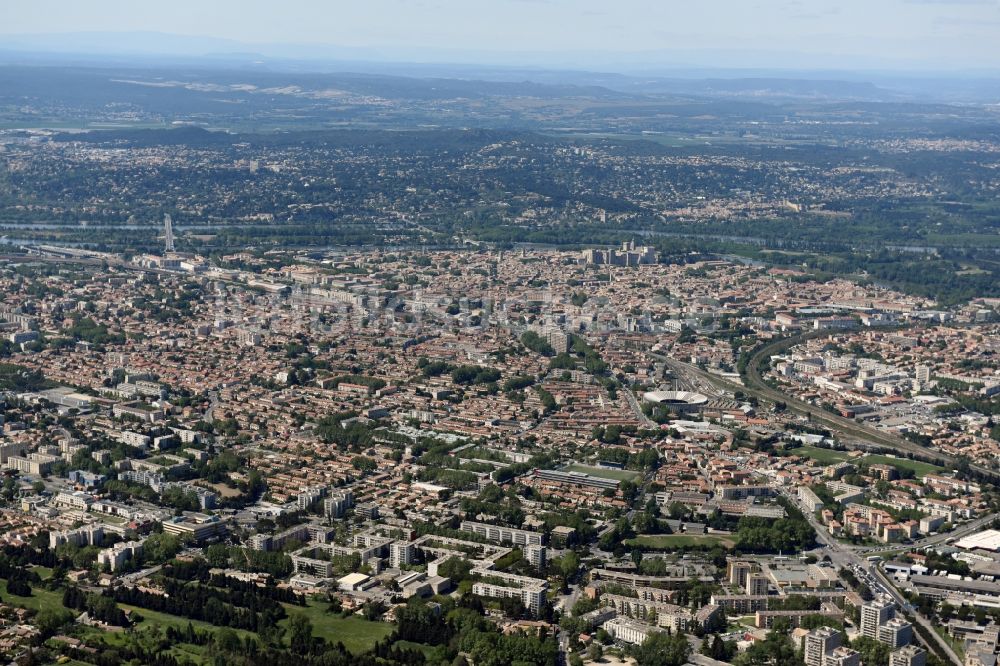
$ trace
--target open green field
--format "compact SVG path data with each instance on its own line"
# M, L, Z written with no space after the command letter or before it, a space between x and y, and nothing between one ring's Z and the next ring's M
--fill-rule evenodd
M107 514L103 514L98 517L100 521L108 524L117 525L123 525L127 523L126 518Z
M787 451L788 455L795 455L807 457L821 464L827 465L843 461L848 458L848 452L809 446L804 446Z
M572 464L560 470L566 472L576 472L588 474L592 476L614 480L622 481L627 480L631 481L636 479L640 474L634 471L595 467L578 464Z
M908 469L913 471L916 477L920 478L929 473L939 473L943 471L943 468L932 464L903 458L897 458L881 455L868 455L863 460L868 463L873 464L885 464L897 467L901 469Z
M130 639L130 635L140 637L146 632L151 632L154 627L171 625L177 627L175 623L184 619L155 613L159 617L150 619L137 625L131 634L123 631L110 632L94 628L87 628L85 633L88 640L96 640L110 647L122 646ZM172 645L168 652L178 659L186 659L196 664L209 663L204 654L205 646L177 642ZM192 620L192 625L201 630L218 630L219 628ZM236 630L242 635L248 633Z
M435 646L404 640L394 642L393 647L399 649L417 650L423 653L426 659L428 658L432 652L436 649Z
M346 618L337 613L327 613L325 602L309 599L307 607L284 605L289 615L296 613L304 613L312 623L314 635L323 638L332 643L342 642L350 652L359 653L368 650L378 641L388 636L395 628L393 624L369 621L359 616L352 615ZM287 619L278 624L287 625Z
M646 548L667 550L695 546L712 546L718 544L730 548L735 545L735 538L731 536L707 535L695 535L673 534L671 535L645 535L632 538L623 542L628 546L641 546Z
M393 631L394 625L386 623L368 621L358 616L341 617L339 613L326 613L326 603L309 599L308 605L303 607L284 604L286 610L290 615L294 613L304 613L313 624L314 635L323 638L332 643L342 642L347 649L356 653L366 651ZM222 628L203 621L192 620L169 614L149 610L125 604L118 604L123 609L136 612L145 619L136 627L140 630L144 627L156 625L181 629L185 628L189 622L197 630L217 631ZM176 654L197 661L200 653L199 646L178 645ZM103 633L102 637L105 642L112 645L124 638L125 634ZM246 630L233 629L240 638L257 635ZM278 623L287 629L288 618Z
M189 622L195 630L216 632L223 628L203 621L191 620L177 616L119 603L122 609L137 613L142 616L143 621L135 625L134 632L141 634L156 627L182 629L186 628ZM179 659L186 659L196 664L209 663L204 654L205 647L186 643L175 643L169 650L170 654ZM111 647L122 645L129 639L129 633L122 631L115 632L96 629L88 629L88 635ZM241 638L257 635L255 633L239 629L232 629Z
M184 643L176 643L170 648L170 652L176 659L186 659L198 664L208 663L208 659L206 658L204 652L206 647Z
M0 597L5 603L19 607L39 611L45 609L62 609L62 593L40 589L34 586L32 588L32 596L28 597L23 597L12 595L7 592L7 582L3 579L0 583Z
M359 653L368 650L378 641L388 636L395 628L393 624L369 621L354 615L344 618L338 613L326 613L326 603L310 599L305 607L284 604L288 614L304 613L313 624L314 635L333 643L341 642L350 652ZM195 629L203 631L217 631L222 628L209 623L146 609L126 604L118 604L122 609L139 614L144 620L135 627L139 632L148 627L157 626L184 629L190 623ZM45 609L62 609L62 593L33 588L31 597L21 597L8 594L6 581L0 580L0 599L8 604L37 611ZM194 661L200 661L201 652L199 646L177 645L174 651L177 657L185 656ZM95 631L107 645L120 644L126 637L125 632L99 632ZM252 632L239 629L232 629L240 638L257 635ZM283 627L287 627L288 619L279 622Z
M136 626L140 629L145 626L158 625L165 627L169 626L178 629L185 629L189 622L197 630L206 631L204 630L215 631L222 628L203 621L191 620L178 616L146 609L126 604L118 603L122 609L137 613L142 616L143 621ZM246 630L233 629L241 637L256 635Z
M858 461L863 461L873 464L886 464L900 468L912 470L917 478L922 478L925 474L942 472L943 468L929 463L911 460L906 458L870 454L860 458L852 459ZM849 452L810 446L803 446L786 451L786 455L795 455L807 457L822 465L834 464L849 459Z
M394 628L392 624L368 621L358 616L342 617L338 614L325 612L326 603L310 600L307 607L284 605L289 614L304 613L313 624L314 634L332 643L342 642L348 650L357 653L364 652L391 633ZM183 629L189 622L198 631L217 631L222 628L203 621L194 620L119 603L122 609L136 612L145 619L136 627L140 632L145 627L159 626ZM195 645L177 644L170 651L177 658L184 657L196 663L204 663L203 648ZM115 645L126 639L126 633L100 632L101 640L110 645ZM245 630L233 629L240 638L257 635ZM278 624L287 629L288 618Z

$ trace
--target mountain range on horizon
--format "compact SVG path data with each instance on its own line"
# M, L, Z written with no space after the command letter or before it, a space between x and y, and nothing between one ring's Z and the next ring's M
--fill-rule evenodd
M731 78L758 77L865 79L872 77L933 78L940 77L974 79L1000 77L1000 68L955 70L925 63L835 55L823 56L774 50L664 49L653 51L609 51L598 48L584 51L475 51L451 48L357 47L312 43L253 43L224 38L150 31L103 31L58 33L0 34L0 58L8 61L15 58L47 61L70 60L100 61L135 58L233 65L321 71L350 64L371 69L388 68L401 73L408 69L415 73L449 72L454 74L522 71L534 75L549 70L680 78Z

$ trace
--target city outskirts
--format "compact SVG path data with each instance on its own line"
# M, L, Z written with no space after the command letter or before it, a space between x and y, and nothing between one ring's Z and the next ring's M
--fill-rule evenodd
M897 0L874 3L599 3L587 0L404 3L218 2L158 5L40 0L0 9L0 539L0 662L25 666L994 666L1000 652L1000 217L997 3Z

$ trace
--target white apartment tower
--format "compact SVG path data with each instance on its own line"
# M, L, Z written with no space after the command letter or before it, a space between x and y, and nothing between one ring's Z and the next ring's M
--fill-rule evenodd
M861 634L874 640L878 640L879 636L879 627L885 624L895 616L895 604L890 600L885 598L881 598L870 601L864 604L861 609L860 630Z
M831 652L842 644L842 633L829 627L820 627L807 634L804 641L804 661L807 666L824 666L825 655Z

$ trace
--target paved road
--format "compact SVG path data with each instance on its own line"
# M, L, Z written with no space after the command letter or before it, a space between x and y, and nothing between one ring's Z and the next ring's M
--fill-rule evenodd
M879 553L889 551L899 552L925 548L929 546L939 544L952 539L957 539L985 528L1000 517L1000 513L993 513L976 519L971 522L964 524L949 532L926 537L908 544L891 547L879 546L857 546L844 544L845 547L851 549L860 554L871 553Z
M828 335L829 331L817 331L773 342L759 349L751 358L747 365L746 385L704 371L691 364L651 352L651 356L664 362L676 372L680 372L692 377L698 377L716 386L732 392L739 391L774 403L783 402L789 411L808 416L814 422L821 425L838 434L845 443L869 447L873 444L879 447L902 453L910 453L922 459L953 468L958 462L954 457L916 443L888 432L880 431L826 411L819 407L772 388L763 381L758 369L761 361L800 342L822 334ZM1000 480L1000 472L977 465L969 465L972 469L995 480Z
M689 662L698 666L730 666L730 664L716 660L701 654L693 650L688 659Z
M887 594L901 608L909 610L910 617L927 630L939 649L935 651L948 657L956 666L960 666L964 663L945 640L937 634L929 620L918 612L912 606L886 578L882 572L831 536L818 522L813 514L803 509L790 494L786 494L787 498L800 507L815 531L819 542L825 546L835 566L854 570L862 570L872 579L874 584L870 584L876 594ZM915 632L916 637L922 641L924 636Z
M161 570L163 565L157 565L152 567L144 569L140 571L122 576L119 580L122 583L126 585L131 585Z
M954 457L916 443L891 433L878 430L826 411L773 388L766 384L760 374L760 367L765 360L806 340L829 335L830 331L813 331L769 343L756 351L749 360L746 367L745 381L748 386L742 390L755 392L773 402L779 401L784 402L789 410L809 416L812 420L862 443L870 442L893 450L912 454L948 467L954 467L957 461ZM969 465L972 469L993 479L1000 479L1000 472L977 465Z
M631 389L622 386L622 391L624 391L627 400L640 423L640 424L648 428L655 428L659 425L646 416Z
M215 419L215 410L219 402L219 391L214 390L209 393L209 406L204 415L203 420L208 423L213 423Z
M930 620L918 612L904 600L892 583L888 580L880 569L876 566L870 569L873 573L883 584L893 598L901 607L913 609L908 615L926 630L927 634L931 636L944 654L957 666L961 666L965 663L942 637L936 631ZM918 634L914 634L919 638L923 638Z

